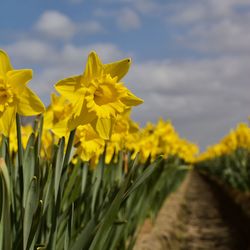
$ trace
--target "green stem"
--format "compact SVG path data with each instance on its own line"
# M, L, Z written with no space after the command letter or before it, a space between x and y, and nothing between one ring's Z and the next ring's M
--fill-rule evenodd
M22 146L21 129L21 120L19 114L16 114L16 127L17 135L18 153L18 172L19 180L20 198L20 208L22 208L23 190L23 150ZM21 235L23 235L23 231L22 233L23 228L21 226ZM21 210L21 217L23 216L22 209ZM23 237L20 238L21 242L23 241ZM22 223L21 220L20 223Z
M5 151L6 149L5 156L5 161L9 171L12 171L11 167L12 167L11 163L11 159L10 144L9 137L3 137L3 141L6 142L6 147Z
M75 129L71 131L70 134L67 145L65 157L64 156L63 168L64 168L69 164L69 160L71 152L73 146L74 138L76 130L77 129Z
M18 151L18 162L19 168L22 167L23 163L23 152L22 145L21 130L21 120L19 114L16 114L16 123L17 135Z

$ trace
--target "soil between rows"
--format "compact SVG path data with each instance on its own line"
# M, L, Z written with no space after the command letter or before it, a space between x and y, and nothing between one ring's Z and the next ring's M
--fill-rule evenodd
M137 250L214 250L248 250L250 245L249 239L250 237L250 228L241 211L223 191L216 183L212 182L194 171L189 173L187 177L178 190L167 198L153 226L149 220L145 223L140 233L134 249Z

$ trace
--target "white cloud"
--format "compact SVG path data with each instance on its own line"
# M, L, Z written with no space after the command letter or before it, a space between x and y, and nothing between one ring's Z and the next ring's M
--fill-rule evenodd
M121 6L125 6L144 14L150 14L154 15L156 13L153 11L157 11L157 12L162 9L163 6L165 9L165 4L158 0L98 0L101 2L107 4L120 4ZM99 10L98 11L99 13Z
M76 27L73 21L67 16L62 13L59 12L54 10L48 10L41 15L39 19L35 25L35 29L45 35L51 38L57 38L68 39L74 36L74 35L76 31Z
M99 18L108 18L115 19L115 22L118 28L125 31L130 30L137 29L141 27L141 21L139 16L136 11L130 8L126 7L127 8L122 8L118 10L115 11L107 9L97 9L94 11L94 15Z
M81 32L81 33L86 35L99 33L101 32L105 32L105 31L101 24L95 20L90 20L92 21L88 21L81 23L78 24L78 31Z
M250 52L250 35L248 31L250 23L250 18L246 19L242 18L243 19L238 21L227 19L219 21L215 24L212 25L205 30L203 25L198 26L191 31L188 35L189 42L192 47L206 52L227 53L241 53Z
M130 1L133 3L135 9L139 12L145 14L150 14L152 15L159 14L160 11L161 13L161 10L165 10L166 5L159 1L151 0L138 0L134 1Z
M207 18L214 18L213 13L211 13L209 6L208 7L206 3L198 2L200 3L188 5L184 7L182 6L184 5L178 5L173 8L175 10L175 14L173 15L172 13L171 17L172 21L173 21L178 24L188 24L198 22Z
M125 55L117 46L111 43L96 43L88 45L82 46L76 46L70 43L66 43L65 45L60 48L58 48L50 43L38 40L34 40L24 39L26 40L21 40L3 47L14 59L18 63L31 63L40 64L43 68L47 65L55 64L65 65L74 67L85 59L86 59L88 54L91 50L95 50L102 59L104 61L117 60Z
M140 19L138 15L135 11L131 10L132 9L124 8L126 9L122 9L118 15L117 13L117 19L118 25L121 29L126 30L137 29L139 28L141 24Z
M48 62L48 58L52 59L55 58L55 52L53 47L47 43L45 42L33 39L32 40L28 39L23 39L3 47L8 51L13 58L14 58L17 63L31 63L29 64L36 63L46 63Z
M229 53L250 53L250 36L249 32L250 18L250 2L247 0L220 0L222 1L213 0L207 1L203 0L201 1L193 0L185 4L177 4L172 9L173 11L171 16L166 19L172 21L174 25L181 25L186 28L179 39L186 46L200 51L218 54ZM241 11L244 5L246 11Z
M91 20L79 22L75 22L66 15L60 12L52 10L48 10L43 13L35 24L34 29L37 33L48 38L52 39L69 40L75 36L80 35L84 36L89 35L105 32L105 30L101 24L95 20Z
M164 17L169 17L173 18L176 22L182 22L186 24L190 22L202 20L214 20L218 18L229 16L234 12L237 7L249 7L250 3L249 0L193 0L185 1L187 0L172 1L150 0L132 0L131 2L135 8L139 11L143 13L150 14L154 14L156 13L161 15Z

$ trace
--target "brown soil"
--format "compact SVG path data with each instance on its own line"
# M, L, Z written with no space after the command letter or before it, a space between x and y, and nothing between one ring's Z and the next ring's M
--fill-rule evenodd
M213 250L247 250L249 245L248 239L250 236L250 227L249 230L249 235L247 235L244 217L241 213L238 208L225 194L218 186L203 178L199 174L192 172L187 177L177 192L174 193L166 200L153 226L148 220L145 224L140 233L134 249L137 250Z

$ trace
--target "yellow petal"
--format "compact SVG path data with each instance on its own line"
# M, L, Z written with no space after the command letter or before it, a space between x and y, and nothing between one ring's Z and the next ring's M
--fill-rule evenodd
M0 75L5 75L8 71L12 70L12 66L10 62L10 60L6 52L2 50L0 50Z
M59 97L54 93L52 93L51 96L51 106L55 105Z
M100 137L106 140L109 140L111 136L112 130L114 123L112 119L106 118L98 118L95 125L94 125L96 130Z
M50 107L46 109L46 111L43 116L44 118L44 120L43 125L44 129L48 129L48 130L52 128L53 124L53 116L54 116L53 112L50 108Z
M59 122L51 129L55 135L57 135L59 137L64 137L62 136L66 137L66 136L69 131L67 126L68 120L69 119L65 119Z
M73 108L73 112L71 113L75 114L69 119L68 123L68 127L70 131L76 128L80 125L84 125L89 123L93 121L96 117L96 114L93 112L89 112L87 109L83 99L79 99L79 100Z
M103 70L103 65L100 59L97 54L93 51L89 54L88 58L84 73L83 77L83 81L87 83L88 83L89 79L93 79L91 78L96 77L100 76Z
M84 101L84 98L78 97L80 98L75 98L76 101L75 102L72 109L72 114L73 112L74 116L79 116L85 112L86 108Z
M129 91L127 90L124 96L121 97L121 102L128 106L136 106L143 103L144 101L141 99L137 97Z
M118 77L118 80L116 81L120 81L127 73L130 67L131 63L131 59L129 58L119 61L108 64L105 64L104 67L105 73L110 74L112 78L117 77Z
M74 76L61 80L54 85L55 89L63 96L71 102L74 102L76 95L80 94L78 92L78 91L80 87L81 76L79 74L78 76Z
M8 77L7 82L13 87L14 91L18 92L22 92L27 82L32 79L32 77L33 73L31 69L22 69L20 70L13 70L9 71L7 75Z
M15 110L15 106L9 106L0 116L0 135L1 133L5 135L5 136L9 136L12 125L15 119L15 115L16 111Z
M17 105L17 113L21 114L19 115L29 116L36 115L44 112L45 110L44 104L41 101L38 96L33 93L29 88L25 87L22 91L17 97L18 98Z

